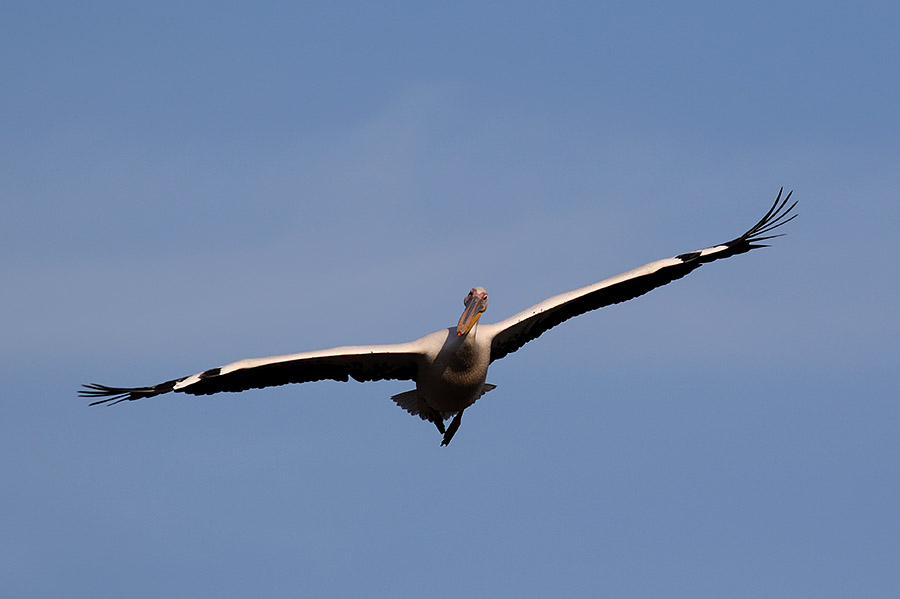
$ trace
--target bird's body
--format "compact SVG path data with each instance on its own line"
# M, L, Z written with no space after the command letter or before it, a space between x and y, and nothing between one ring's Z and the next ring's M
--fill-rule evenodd
M479 335L478 324L466 336L456 336L456 329L445 329L431 334L423 339L425 345L436 348L437 352L431 351L425 356L416 381L418 399L426 404L431 409L442 414L452 414L462 410L471 405L482 395L490 362L490 342Z
M448 444L458 428L463 411L495 386L485 382L490 363L507 355L561 322L585 312L631 299L686 275L702 264L765 246L758 242L778 236L766 234L797 216L788 216L796 202L785 209L790 193L782 201L780 192L774 205L758 223L743 235L729 242L650 263L590 285L551 297L498 323L481 325L479 318L487 307L487 293L482 287L474 287L465 298L466 308L456 327L442 329L410 342L390 345L350 346L240 361L148 387L112 387L96 384L86 385L80 394L98 400L91 404L112 403L149 397L173 391L201 395L328 379L368 381L390 379L415 381L416 389L393 396L394 401L409 412L434 423L443 436L442 445ZM451 417L453 421L445 430L443 421Z

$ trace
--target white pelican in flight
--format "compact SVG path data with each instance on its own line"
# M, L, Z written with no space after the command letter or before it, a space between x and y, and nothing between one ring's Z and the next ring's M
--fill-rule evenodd
M441 445L448 445L459 426L463 412L494 386L485 382L490 363L510 354L556 325L580 314L634 298L686 275L703 264L766 246L762 241L780 236L771 232L797 216L789 216L797 202L785 208L792 193L781 199L783 188L765 216L744 234L728 242L649 263L590 285L554 296L494 324L478 323L488 304L488 295L484 287L473 287L464 298L465 308L456 326L442 329L407 343L344 347L244 360L147 387L113 387L97 384L84 385L79 395L96 400L91 405L142 399L174 391L198 395L230 392L327 379L367 381L390 379L415 381L417 388L391 397L395 402L410 413L433 423L443 436ZM445 429L444 421L451 418L451 422Z

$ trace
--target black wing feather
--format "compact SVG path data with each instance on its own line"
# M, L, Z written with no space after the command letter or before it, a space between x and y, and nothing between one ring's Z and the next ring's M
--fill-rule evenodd
M197 381L176 391L196 395L205 395L223 392L239 392L254 388L263 388L288 384L328 380L347 381L351 378L361 382L390 379L401 380L414 380L417 375L417 355L411 353L381 354L375 360L369 352L278 361L231 370L226 367L211 369L200 374ZM111 405L124 401L148 398L175 390L175 385L191 377L184 377L156 385L144 387L114 387L98 384L88 384L78 393L81 397L96 399L91 405L107 403Z
M535 339L548 330L569 319L589 311L630 300L685 276L705 263L768 246L759 242L784 235L769 233L794 219L797 215L790 215L797 202L787 205L793 192L789 192L782 200L783 187L779 192L774 203L762 219L741 236L722 244L727 249L704 255L701 250L675 256L679 263L666 266L652 272L601 288L535 314L514 324L494 337L491 349L491 361L499 359L515 351L528 342Z

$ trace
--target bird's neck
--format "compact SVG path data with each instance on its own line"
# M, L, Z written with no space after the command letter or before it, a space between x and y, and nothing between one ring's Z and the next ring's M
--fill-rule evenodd
M468 333L458 338L458 343L457 348L454 353L454 367L469 368L478 361L478 348L476 340L478 324L476 323Z

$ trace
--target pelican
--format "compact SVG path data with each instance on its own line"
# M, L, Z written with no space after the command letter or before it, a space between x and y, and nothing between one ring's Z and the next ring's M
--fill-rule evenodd
M243 360L146 387L113 387L94 383L82 386L80 396L95 400L89 405L110 404L152 397L171 392L205 395L329 379L347 382L351 377L359 382L390 379L415 381L415 389L392 396L395 403L410 413L434 424L442 436L441 446L448 445L459 427L463 412L496 385L485 382L489 365L515 351L553 327L580 314L632 299L684 276L706 263L768 246L759 242L784 235L769 233L797 217L792 211L797 201L787 206L792 191L782 199L783 187L765 216L744 234L728 242L649 263L587 286L553 296L497 323L489 324L478 322L488 306L488 292L481 286L472 287L464 299L464 310L456 326L442 329L407 343L344 347ZM453 418L445 429L445 421Z

